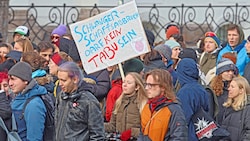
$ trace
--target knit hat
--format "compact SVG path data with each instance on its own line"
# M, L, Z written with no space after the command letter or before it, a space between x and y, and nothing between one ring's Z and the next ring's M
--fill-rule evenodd
M145 29L146 36L148 40L150 47L153 47L154 45L155 37L153 33L149 30Z
M218 75L226 71L233 70L234 72L238 70L237 69L235 65L230 59L226 58L222 58L217 65L216 75L217 74Z
M174 40L167 40L165 43L165 45L169 46L172 50L174 47L181 47L181 45L177 42Z
M136 58L133 58L129 60L124 63L123 67L124 73L125 75L130 72L135 72L140 73L143 69L143 65L142 61Z
M59 66L64 63L66 62L66 61L62 59L60 55L58 53L54 53L51 58L52 61L58 66Z
M231 60L235 65L237 61L237 55L235 53L231 52L226 52L228 53L224 53L222 56L222 58L227 58Z
M197 64L197 59L198 61L197 56L197 55L194 49L190 48L185 48L180 51L182 52L180 52L178 57L182 59L186 58L190 58L193 59Z
M14 33L17 33L21 35L28 36L29 36L29 29L25 26L19 26L15 29Z
M9 70L8 74L11 75L15 76L25 81L26 81L30 82L32 79L32 71L31 67L28 63L24 62L19 62L17 63Z
M176 34L180 34L179 29L176 25L173 25L169 27L166 31L166 36L168 40L172 35Z
M57 35L62 36L67 33L67 27L64 25L60 25L52 31L51 35L55 34L59 34Z
M208 37L213 39L217 46L218 47L220 47L220 40L219 39L214 32L206 32L205 34L205 38L209 38Z
M164 56L168 61L171 60L172 52L171 48L163 44L161 44L157 46L154 48L156 50Z

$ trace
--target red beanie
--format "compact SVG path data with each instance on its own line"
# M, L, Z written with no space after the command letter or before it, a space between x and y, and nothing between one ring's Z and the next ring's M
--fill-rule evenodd
M58 53L54 53L52 57L51 58L54 63L59 66L60 65L65 62L66 62L66 61L62 59L60 55Z
M179 34L179 30L177 26L172 26L168 28L166 32L166 38L169 39L172 35L177 34Z

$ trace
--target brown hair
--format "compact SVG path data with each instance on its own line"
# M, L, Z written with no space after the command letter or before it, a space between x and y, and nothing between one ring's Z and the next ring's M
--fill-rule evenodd
M148 53L146 53L143 59L145 65L148 65L151 61L152 60L158 56L161 56L158 51L157 51L153 49L150 49L152 50Z
M52 52L54 52L55 48L53 44L49 42L43 41L41 41L38 45L36 50L40 53L41 52L45 51L49 49L52 49Z
M240 39L239 37L239 43L238 44L242 43L242 42L244 39L244 32L243 31L238 25L234 24L230 24L227 29L227 31L235 30L236 29L238 34L239 34Z
M166 70L160 69L155 69L151 71L147 73L146 73L145 77L145 81L150 74L156 82L158 82L159 85L160 83L160 87L164 89L164 96L174 101L177 101L176 98L174 91L174 89L172 81L172 77L170 73Z
M36 52L32 51L34 52L24 52L22 55L22 61L27 62L32 68L32 72L33 72L44 67L43 65L45 64L46 60L42 57Z
M13 46L11 44L7 43L0 43L0 48L3 47L9 48L8 49L10 52L13 48Z
M61 51L59 52L58 53L58 54L63 60L68 61L73 61L73 59L66 53Z
M15 43L17 43L21 45L23 49L22 50L23 52L27 52L34 51L33 45L32 44L30 40L28 40L30 39L24 36L20 36L22 37L18 39Z

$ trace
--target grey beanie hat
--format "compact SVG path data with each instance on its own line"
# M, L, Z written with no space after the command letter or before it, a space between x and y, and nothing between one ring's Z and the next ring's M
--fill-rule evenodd
M157 45L154 49L164 56L169 62L171 60L172 52L171 48L169 46L162 44L158 45Z
M231 70L235 72L236 70L237 72L237 69L235 65L230 59L226 58L222 58L217 65L216 74L218 75L226 71L227 71Z
M25 81L26 81L30 82L32 79L32 71L31 67L28 63L24 62L19 62L17 63L9 70L8 74L11 75L15 76Z

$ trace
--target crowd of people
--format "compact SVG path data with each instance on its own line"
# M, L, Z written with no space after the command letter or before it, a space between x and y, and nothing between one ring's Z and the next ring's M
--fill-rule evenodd
M122 63L122 71L119 70L118 65L110 66L103 70L89 74L85 74L75 42L68 32L67 26L61 24L53 30L49 41L42 41L37 44L31 42L29 29L25 26L18 26L15 30L12 43L0 42L0 116L9 131L11 131L13 118L17 127L17 132L22 141L35 141L49 140L53 141L88 140L113 140L130 141L134 140L145 141L162 141L179 140L183 141L214 140L237 141L250 140L250 70L250 36L246 39L240 26L233 24L229 25L227 31L227 43L222 44L216 33L209 31L199 40L198 50L186 47L184 39L177 25L171 24L166 29L166 40L156 43L154 34L149 30L144 30L151 48L150 52L128 60ZM52 127L53 131L48 135L48 112L53 114ZM51 96L53 110L48 109L43 96ZM4 129L0 128L0 141L7 141L8 137Z

